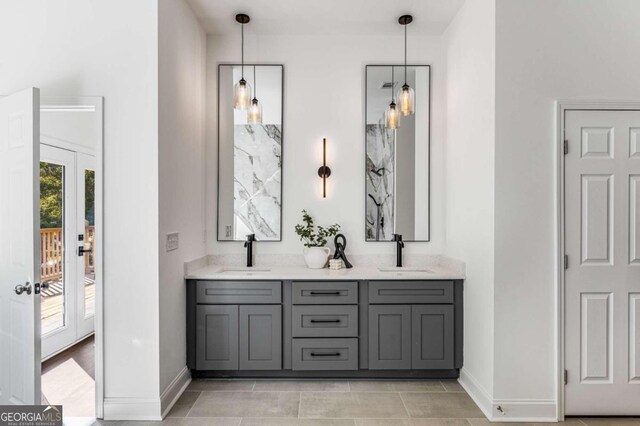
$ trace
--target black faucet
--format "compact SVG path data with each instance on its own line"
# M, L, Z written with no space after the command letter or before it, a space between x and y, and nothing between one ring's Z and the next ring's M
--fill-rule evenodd
M402 235L398 234L393 234L393 239L392 241L396 242L397 248L397 267L402 267L402 250L404 247L404 243L402 240Z
M248 236L247 234L247 239L244 244L244 247L247 248L247 267L252 267L253 265L253 244L256 240L255 238L255 234L249 234Z

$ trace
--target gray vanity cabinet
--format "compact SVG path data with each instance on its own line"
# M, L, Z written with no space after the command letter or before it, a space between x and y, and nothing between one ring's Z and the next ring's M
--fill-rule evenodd
M282 310L280 305L241 305L239 309L239 370L279 370L282 366Z
M370 305L369 310L369 368L380 370L402 370L411 368L411 305Z
M194 377L252 377L309 378L332 377L387 378L417 377L428 378L456 378L463 363L463 280L354 280L212 280L187 280L187 364Z
M197 305L196 310L196 342L195 361L197 370L237 370L239 365L239 319L238 315L239 311L238 305Z
M445 370L460 368L462 362L461 345L462 331L462 321L461 310L456 321L455 309L461 309L462 300L461 285L452 281L371 281L369 285L369 368L376 370Z
M188 311L187 316L187 359L189 367L199 371L230 370L280 370L282 366L282 281L198 281L191 284L187 290Z
M412 348L411 369L454 369L454 305L412 305L411 310Z
M292 371L321 371L358 370L359 346L358 338L359 330L358 281L292 281Z

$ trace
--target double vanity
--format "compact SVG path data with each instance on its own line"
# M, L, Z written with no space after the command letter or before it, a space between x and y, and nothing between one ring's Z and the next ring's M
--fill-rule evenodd
M187 274L187 361L194 377L427 377L448 378L457 377L463 361L463 273L443 266L410 268L363 266L335 271L327 269L313 270L300 266L239 268L211 265Z
M284 65L251 65L253 87L258 81L265 114L257 120L243 109L236 92L244 75L244 64L219 64L218 69L218 159L217 242L245 241L248 267L224 267L230 263L221 262L187 273L187 325L188 365L195 377L457 377L463 361L463 274L459 269L436 262L425 267L379 267L393 262L363 259L347 270L311 269L301 266L251 267L253 242L282 241L283 229L282 214ZM363 71L366 85L364 143L365 210L361 214L365 242L394 241L398 250L395 264L401 265L403 244L430 241L429 151L430 105L430 65L403 66L367 65ZM314 228L311 216L303 209L302 223L294 228L306 248L328 252L328 238L345 231L337 224L347 213L316 205L322 227ZM405 88L414 87L418 101L392 127L384 118L402 69ZM322 198L327 197L326 180L330 174L323 140L323 161L317 175L323 179ZM333 242L339 254L344 254L346 239L339 234Z

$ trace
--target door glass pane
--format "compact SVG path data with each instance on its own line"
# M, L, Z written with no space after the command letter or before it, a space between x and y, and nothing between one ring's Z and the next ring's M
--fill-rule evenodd
M42 290L41 311L41 333L45 334L65 325L64 248L64 190L65 166L41 161L40 166L40 210L41 262L41 283L48 284L48 288Z
M84 271L85 317L91 316L95 314L95 277L94 256L95 234L95 220L94 216L95 208L95 203L94 199L95 191L95 171L91 170L85 170L84 180L85 178L85 215L84 219L85 235Z

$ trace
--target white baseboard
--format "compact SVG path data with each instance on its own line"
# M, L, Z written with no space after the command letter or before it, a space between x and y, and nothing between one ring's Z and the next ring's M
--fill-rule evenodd
M161 402L161 408L162 418L166 417L166 416L187 387L191 381L190 371L186 365L176 376L162 393L160 398Z
M493 404L491 421L496 422L558 422L556 404L554 400L530 400L512 399L510 400L494 400Z
M461 385L487 418L487 419L492 420L492 397L476 379L463 367L460 371L460 375L458 380Z
M138 398L116 397L114 398L104 397L104 420L139 420L158 421L162 420L161 411L161 403L160 398Z
M104 400L104 420L133 420L160 421L165 417L191 381L190 370L185 366L177 375L162 393L159 398L134 398L120 397L112 398L106 397Z
M463 368L460 372L459 382L461 385L478 406L490 422L557 422L556 402L552 400L507 399L498 400L493 398L475 378L468 371Z

